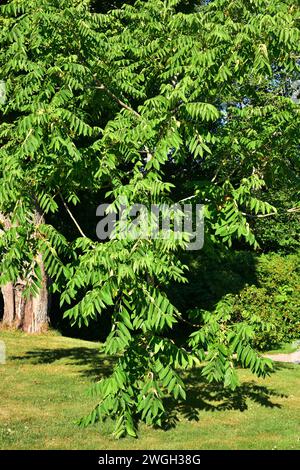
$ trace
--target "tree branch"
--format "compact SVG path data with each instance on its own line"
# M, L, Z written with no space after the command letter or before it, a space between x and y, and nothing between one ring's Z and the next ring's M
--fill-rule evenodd
M140 119L142 119L142 118L141 114L140 114L130 106L128 105L115 95L109 88L94 77L96 80L97 85L95 88L100 90L104 90L111 98L123 108L129 111L134 114L134 115ZM149 147L145 147L145 151L147 152L147 162L149 162L153 157L153 155L148 148Z
M80 226L73 215L71 211L67 205L61 193L60 192L58 193L67 212L75 225L82 236L82 237L87 238L87 237L82 230Z
M252 218L261 218L270 217L276 215L278 215L278 212L274 212L266 214L259 214L255 215L246 213L245 212L241 212L242 215Z
M115 101L122 107L133 113L133 114L139 118L141 118L141 115L136 111L120 99L108 88L103 84L98 82L97 81L98 85L96 88L97 89L104 90L109 96L113 98L114 102Z
M293 207L295 208L291 208L286 211L289 213L291 213L300 212L300 207Z
M255 215L242 212L241 211L242 215L252 218L261 218L270 217L276 215L280 215L280 213L276 212L274 212L267 214L261 214ZM281 214L290 213L293 213L300 212L300 207L295 207L293 208L287 209L287 210L282 212Z

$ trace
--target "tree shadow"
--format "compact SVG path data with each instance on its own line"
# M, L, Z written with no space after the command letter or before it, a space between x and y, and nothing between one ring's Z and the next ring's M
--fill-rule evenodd
M226 388L221 384L208 382L201 375L201 368L191 370L184 381L187 387L187 397L185 402L178 403L172 398L165 399L166 419L164 425L165 430L175 427L181 416L190 421L199 421L199 416L201 411L217 412L234 410L242 412L246 411L249 405L249 401L268 408L281 408L280 404L273 401L273 399L280 398L288 398L288 396L277 391L267 386L259 385L253 381L244 382L234 390Z
M116 359L103 354L100 350L83 347L73 347L75 348L39 349L26 352L26 354L22 356L13 356L12 360L25 361L31 364L51 364L58 361L63 360L65 365L72 365L80 368L82 366L83 368L79 370L79 374L92 380L98 380L111 374Z
M185 375L184 380L187 390L187 399L183 402L179 402L170 397L166 398L164 402L166 412L163 429L167 430L175 427L181 417L190 421L199 421L199 415L201 411L217 412L234 410L242 412L246 411L250 402L269 408L281 408L281 405L273 401L273 399L280 398L287 398L287 396L267 386L259 385L253 381L243 382L239 387L234 390L230 390L217 383L209 383L201 374L202 367L188 371ZM29 351L23 356L15 356L11 359L27 362L31 364L51 364L61 360L67 365L72 365L78 367L79 374L93 381L108 377L111 373L117 358L105 356L100 350L83 347L77 347L75 348L41 349ZM287 366L286 365L276 364L276 370Z

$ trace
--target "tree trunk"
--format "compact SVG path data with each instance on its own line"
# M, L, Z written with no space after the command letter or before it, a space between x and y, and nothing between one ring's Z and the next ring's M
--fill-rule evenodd
M28 333L39 333L47 329L49 323L48 312L48 297L47 280L45 276L43 280L43 285L36 297L24 298L23 293L24 288L23 284L15 284L9 283L1 288L4 302L3 321L3 325L6 326L17 329L21 329Z
M47 329L49 322L48 312L49 308L48 281L47 275L45 271L41 254L38 254L38 261L42 274L42 286L39 290L38 294L29 298L24 298L23 293L26 282L20 279L16 284L9 283L1 288L4 303L3 320L3 325L6 326L22 330L28 333L39 333ZM39 223L41 221L41 217L37 210L35 217L35 222ZM10 225L6 217L6 222L4 228L8 229Z
M48 281L46 273L43 264L41 255L39 255L39 263L42 273L42 285L37 296L31 297L26 301L24 306L22 328L23 330L29 333L39 333L47 329L49 322L48 314L49 304L48 285Z
M4 308L3 315L3 324L6 326L12 326L14 322L15 316L15 305L14 290L14 286L12 283L8 283L8 284L2 287L1 289L3 297L3 305L4 303L3 310Z

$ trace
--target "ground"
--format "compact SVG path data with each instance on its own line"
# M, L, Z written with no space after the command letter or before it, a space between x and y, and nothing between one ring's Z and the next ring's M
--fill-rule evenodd
M203 382L197 370L191 371L186 379L189 385L188 405L175 407L176 413L170 416L170 429L163 431L140 426L139 439L128 438L117 441L111 435L112 423L80 429L74 421L89 412L96 400L86 394L87 387L101 375L109 373L113 362L99 353L100 344L63 337L53 332L38 336L31 336L21 333L0 331L0 339L5 342L8 356L6 365L0 365L0 449L177 449L300 449L300 364L277 364L275 373L265 380L256 378L243 369L239 373L242 384L240 389L233 393Z

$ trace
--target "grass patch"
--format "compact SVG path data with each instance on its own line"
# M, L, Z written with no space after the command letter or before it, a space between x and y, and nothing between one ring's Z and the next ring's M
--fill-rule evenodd
M289 354L297 351L300 350L300 341L296 341L292 343L282 343L278 349L274 349L268 352L268 354Z
M5 342L7 350L7 363L0 366L0 392L1 396L0 419L0 449L9 449L179 449L300 449L300 366L290 364L279 366L272 376L264 380L255 378L247 371L238 371L242 384L239 390L232 392L203 381L198 370L190 371L186 378L189 389L187 403L176 407L170 412L169 429L165 431L152 429L142 425L139 432L139 439L128 438L117 441L110 436L112 422L83 429L76 427L75 420L89 412L96 401L85 394L86 390L93 381L111 372L113 361L99 353L99 343L67 338L51 332L40 336L33 336L11 331L0 331L0 339Z

